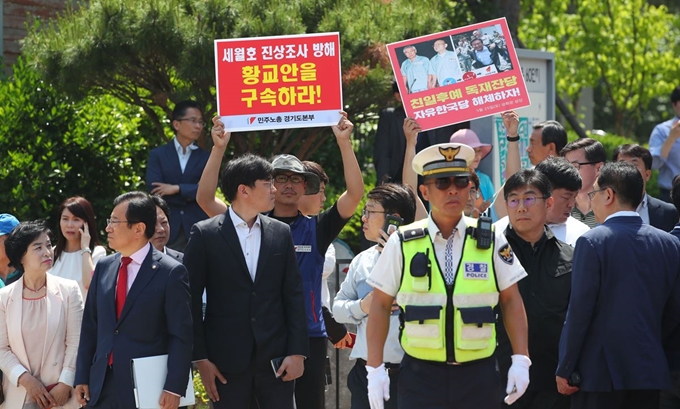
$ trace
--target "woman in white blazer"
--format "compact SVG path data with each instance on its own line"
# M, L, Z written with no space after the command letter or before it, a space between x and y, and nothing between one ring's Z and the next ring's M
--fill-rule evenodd
M4 246L11 265L24 273L18 281L0 290L0 368L3 373L3 389L5 400L0 409L29 409L50 407L71 409L79 407L73 389L75 367L83 309L83 303L78 282L46 273L51 268L53 254L48 229L42 221L21 222L8 236Z

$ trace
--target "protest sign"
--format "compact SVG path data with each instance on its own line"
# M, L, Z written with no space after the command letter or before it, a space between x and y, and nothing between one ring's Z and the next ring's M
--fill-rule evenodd
M339 33L318 33L312 34L215 40L215 56L217 95L217 110L228 131L247 131L324 126L337 124L342 108L342 96L339 39Z
M530 100L505 18L501 18L398 42L387 45L388 55L399 86L401 97L407 117L415 118L424 131L528 106Z

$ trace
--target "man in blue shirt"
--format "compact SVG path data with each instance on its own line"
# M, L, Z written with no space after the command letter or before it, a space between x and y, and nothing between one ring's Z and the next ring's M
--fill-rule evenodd
M422 56L418 56L415 46L409 45L404 48L403 51L407 58L401 65L401 73L405 84L409 94L422 91L427 90L433 82L434 76L434 72L428 58Z
M680 137L680 84L672 92L670 96L671 101L671 105L675 113L675 117L667 121L657 124L650 135L649 144L649 149L653 158L653 163L652 168L659 171L658 181L659 189L659 198L667 202L671 202L670 191L673 178L680 173L680 143L677 142Z
M434 74L431 80L430 88L434 88L436 86L443 86L453 84L462 80L462 74L458 58L455 52L446 50L448 45L442 38L434 42L433 47L437 54L429 60Z

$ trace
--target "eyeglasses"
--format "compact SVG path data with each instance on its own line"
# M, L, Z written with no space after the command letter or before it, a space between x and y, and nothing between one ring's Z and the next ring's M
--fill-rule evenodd
M595 194L599 192L604 191L608 189L606 186L605 188L603 188L591 191L587 193L588 198L592 201Z
M470 197L476 200L480 198L481 196L481 192L480 192L476 189L475 188L471 188L470 191Z
M384 214L388 212L382 211L375 211L364 208L363 210L362 208L362 217L365 217L366 219L370 218L372 214Z
M526 208L533 207L536 203L537 199L547 199L547 197L528 196L523 199L519 199L515 198L507 200L506 202L508 207L511 208L517 208L521 202L524 206Z
M137 223L137 222L125 220L116 220L106 219L107 226L112 226L118 223Z
M296 184L301 183L305 181L305 177L301 175L295 174L291 175L279 174L274 176L274 180L278 183L287 183L289 179L292 183Z
M194 125L196 125L205 126L205 122L201 119L200 119L192 117L190 118L185 118L177 119L177 121L181 122L186 121L190 122Z
M266 180L260 180L265 187L271 190L273 188L274 184L273 185L274 179L268 179Z
M571 164L578 170L580 170L581 166L588 165L593 165L598 163L600 162L577 162L571 162Z
M437 189L442 190L448 190L453 182L455 187L459 189L463 189L469 186L470 178L467 176L457 176L453 177L447 177L437 178L432 182L428 182L424 183L425 185L434 184Z

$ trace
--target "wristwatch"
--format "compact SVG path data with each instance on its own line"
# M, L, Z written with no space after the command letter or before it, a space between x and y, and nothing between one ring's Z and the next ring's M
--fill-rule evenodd
M85 248L80 250L80 254L81 256L85 253L92 253L91 249L88 247Z
M511 142L515 142L520 140L519 134L518 136L512 137L506 134L506 137L507 141Z

